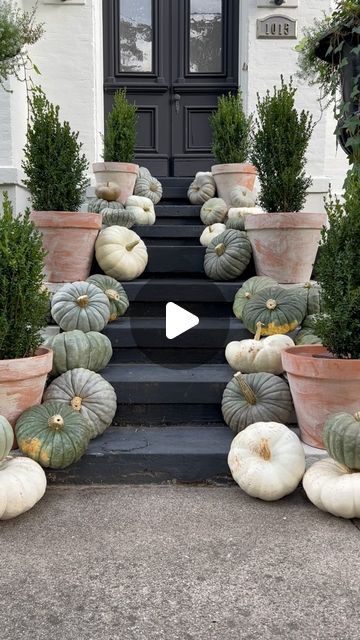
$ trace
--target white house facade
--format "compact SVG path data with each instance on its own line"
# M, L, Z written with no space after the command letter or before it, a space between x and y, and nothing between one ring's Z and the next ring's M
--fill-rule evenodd
M126 85L129 97L137 103L139 111L137 159L141 164L148 164L156 176L191 177L197 169L207 170L211 163L209 117L219 95L240 85L248 112L254 110L257 96L280 82L280 73L287 79L297 71L297 54L294 49L304 27L332 6L328 0L250 0L39 0L38 19L45 24L45 34L31 51L31 58L42 73L33 79L43 87L49 100L60 105L62 118L70 121L72 128L79 131L90 164L101 159L104 119L116 89ZM340 191L347 168L347 161L341 149L337 149L333 133L335 125L331 110L321 115L316 88L294 79L298 85L297 106L310 110L317 122L308 154L308 170L313 179L308 201L309 211L323 209L322 199L331 183L335 191ZM25 138L27 115L25 86L12 78L9 86L12 94L0 89L0 186L8 189L18 212L27 204L27 194L22 185L21 159ZM18 4L26 10L32 6L32 0L23 0Z

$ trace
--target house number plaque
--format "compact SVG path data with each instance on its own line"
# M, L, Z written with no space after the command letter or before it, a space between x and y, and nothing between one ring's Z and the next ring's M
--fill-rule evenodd
M270 39L297 39L297 20L283 15L272 15L261 19L257 19L257 38Z

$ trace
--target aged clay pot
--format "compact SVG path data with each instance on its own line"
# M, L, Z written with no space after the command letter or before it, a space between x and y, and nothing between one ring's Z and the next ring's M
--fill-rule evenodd
M305 443L318 448L324 448L322 435L326 417L330 414L342 411L354 413L360 410L360 360L330 358L327 349L319 345L307 345L288 348L282 352L282 364L287 375L300 429L301 438Z
M118 201L125 205L127 199L133 194L135 184L139 171L139 165L131 163L109 162L99 162L97 163L93 163L93 170L97 185L109 182L115 182L121 189L121 194Z
M252 246L256 272L260 276L268 276L273 278L281 284L294 284L309 281L311 276L321 236L321 229L326 224L327 218L326 213L272 213L250 214L245 217L245 228Z
M72 282L86 279L89 275L93 258L95 241L102 225L102 215L95 213L33 211L31 215L31 219L42 234L44 247L47 252L45 259L45 280L49 282Z
M52 350L46 347L40 347L37 351L35 356L26 358L4 360L0 360L0 414L6 417L10 423L14 426L18 418L24 411L32 406L40 404L43 396L47 375L52 370L53 354ZM13 447L16 448L16 442Z
M211 171L215 181L217 190L218 197L222 198L229 207L231 203L231 192L235 186L245 186L251 191L253 191L257 173L256 169L252 164L246 163L229 163L229 164L212 165Z

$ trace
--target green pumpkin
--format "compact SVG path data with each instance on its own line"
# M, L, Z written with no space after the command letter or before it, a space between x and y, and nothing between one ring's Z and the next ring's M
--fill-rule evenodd
M234 315L241 320L244 308L248 301L257 293L262 290L278 284L275 280L269 277L265 276L254 276L245 281L236 294L234 299L233 308Z
M130 211L126 210L123 208L117 210L113 208L107 208L102 210L102 221L103 227L106 227L115 225L125 227L130 229L135 225L136 221L134 214Z
M224 200L220 198L211 198L204 203L201 209L200 213L200 217L203 223L207 226L217 223L221 223L225 220L228 208Z
M55 293L52 299L51 313L56 323L60 326L63 331L67 331L78 329L85 332L92 331L101 331L109 321L110 317L110 304L108 298L100 288L89 282L77 282L65 284L59 291Z
M317 344L321 344L321 339L317 336L315 332L315 328L317 316L315 315L309 315L305 317L302 323L300 331L299 330L294 339L295 344L298 345Z
M250 262L252 250L251 245L246 233L230 229L225 231L214 239L207 248L204 261L204 269L207 276L214 280L226 281L235 279L242 274Z
M360 412L353 415L345 412L340 412L329 416L326 420L323 433L323 440L327 451L330 457L349 468L356 471L360 471Z
M89 203L87 209L88 212L99 213L101 212L103 208L107 207L109 203L106 200L98 198L93 198Z
M306 282L303 286L299 287L294 287L294 290L304 296L307 304L306 315L311 315L318 314L323 312L323 305L321 289L320 285L317 283Z
M222 411L225 422L236 434L251 424L259 422L277 422L282 424L288 422L292 414L293 408L291 395L288 384L280 377L270 373L255 373L243 375L239 371L234 376L225 389L222 400Z
M110 276L99 274L88 277L87 282L91 282L100 288L108 297L110 304L110 322L114 321L125 314L129 306L129 299L122 285L116 280Z
M227 229L232 229L240 231L244 231L245 229L244 221L244 217L239 217L235 218L228 218L225 224Z
M78 461L85 452L90 438L90 430L87 422L80 414L65 403L48 401L39 406L32 407L24 412L17 421L15 431L19 447L22 453L36 461L42 466L57 469L62 469Z
M64 373L49 385L44 394L44 400L65 403L80 413L80 415L87 421L90 431L90 437L94 438L103 433L106 428L110 426L116 412L117 404L116 394L112 386L100 375L84 368L78 368Z
M79 330L74 330L61 333L47 339L44 344L53 350L53 368L51 374L56 376L72 369L79 368L85 368L96 372L101 370L106 367L110 360L113 352L111 343L108 337L101 333L92 331L85 333Z
M306 302L305 298L292 289L285 289L279 286L272 286L258 292L249 300L244 308L242 320L246 328L255 335L259 322L262 326L261 331L261 335L266 336L277 334L285 334L290 332L300 325L306 313Z
M4 459L10 452L14 441L14 437L13 428L5 417L0 415L0 460Z
M230 199L231 207L238 208L251 208L255 206L256 198L255 194L246 187L244 186L235 186L232 190L230 195Z

